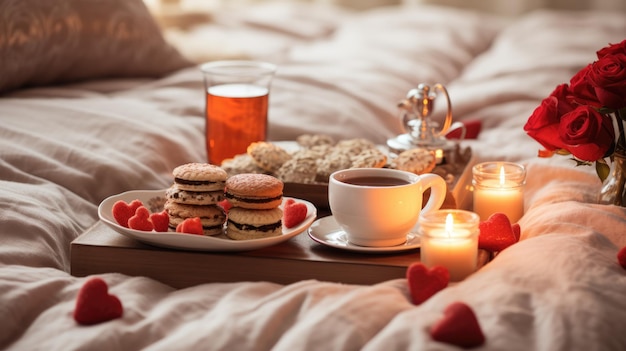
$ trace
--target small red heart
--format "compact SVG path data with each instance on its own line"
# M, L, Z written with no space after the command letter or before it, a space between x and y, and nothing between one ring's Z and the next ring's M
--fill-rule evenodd
M439 266L435 266L430 269L420 262L417 262L410 265L407 269L406 275L412 300L415 305L419 305L441 290L447 287L449 280L449 272L446 267Z
M118 200L112 207L112 214L117 223L122 226L128 228L128 221L135 213L137 208L144 205L137 199L130 202L129 204L122 200Z
M152 231L154 228L153 224L150 221L150 213L148 209L144 206L140 206L136 211L134 215L128 220L128 224L129 228L137 230L146 231Z
M618 262L622 268L626 269L626 246L620 249L617 255L617 258Z
M90 325L118 318L123 315L123 307L118 297L108 293L108 287L105 281L98 277L94 277L86 281L79 291L77 298L73 316L76 322L83 325Z
M454 345L465 348L472 348L484 344L485 338L477 319L472 309L464 303L460 302L454 302L445 309L443 318L434 324L430 330L430 335L434 340Z
M169 216L167 212L168 211L163 210L162 212L150 214L150 222L151 222L153 226L155 231L160 232L167 232L169 228Z
M479 237L479 249L484 249L493 252L498 252L503 250L513 244L517 242L516 236L509 219L504 213L493 213L487 220L480 223L479 228L480 232Z
M177 225L176 232L183 233L200 235L204 235L203 227L201 221L200 217L195 217L191 218L187 218Z
M520 223L515 223L512 225L512 229L515 237L516 238L516 242L519 242L521 235L521 228L519 224Z
M283 207L283 223L286 228L290 228L294 227L300 223L306 218L308 210L306 205L302 202L288 201L294 199L288 199Z
M217 204L223 209L226 214L228 214L228 212L232 206L232 204L227 200L229 199L225 199L221 201Z

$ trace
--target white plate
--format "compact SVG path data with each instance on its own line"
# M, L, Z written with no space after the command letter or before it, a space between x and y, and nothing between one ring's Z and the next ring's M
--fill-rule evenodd
M172 232L153 232L142 231L126 228L117 224L112 214L112 206L116 201L121 200L129 202L138 198L152 212L163 210L158 208L151 208L150 203L165 202L165 190L154 190L144 191L138 190L130 191L109 197L99 205L98 214L101 221L119 233L133 239L160 247L200 251L245 251L254 250L278 244L295 236L307 229L313 222L318 214L314 205L307 201L299 199L293 199L306 205L308 210L305 220L297 226L292 228L283 227L283 235L259 239L245 240L232 240L224 235L214 236L205 236ZM283 201L290 199L284 196Z
M316 242L332 247L351 251L373 253L386 253L410 250L416 249L420 247L420 238L418 234L412 232L407 235L407 241L403 244L395 246L383 247L372 247L360 246L350 243L347 238L346 234L337 223L332 215L316 220L307 230L309 236Z

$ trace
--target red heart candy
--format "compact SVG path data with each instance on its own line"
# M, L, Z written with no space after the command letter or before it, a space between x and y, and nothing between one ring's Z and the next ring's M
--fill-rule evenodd
M516 238L516 242L519 242L521 235L521 228L519 224L520 223L516 223L512 225L512 229L515 237Z
M620 249L617 255L617 258L618 262L622 268L626 269L626 246Z
M177 225L176 232L200 235L204 235L203 227L201 221L200 217L194 217L192 218L187 218Z
M484 249L493 252L501 251L513 244L517 242L516 236L509 219L504 213L493 213L487 220L480 223L479 228L480 232L478 245L480 249Z
M226 214L228 214L228 212L232 206L232 204L227 200L229 199L225 199L221 201L217 204L223 209Z
M308 210L306 204L299 202L289 202L293 199L288 199L283 208L283 223L286 228L290 228L294 227L300 223L306 218Z
M144 206L140 206L136 211L134 215L128 221L128 227L132 229L144 231L151 231L155 228L150 220L150 213L148 209Z
M94 277L86 281L79 291L77 298L73 316L76 322L83 325L90 325L118 318L123 315L123 308L119 298L114 295L108 293L108 287L105 281L98 277Z
M144 205L137 199L130 202L129 204L122 200L118 200L112 207L112 214L117 223L122 226L128 228L128 221L135 213L137 208Z
M454 302L445 309L443 318L433 325L430 330L430 335L434 340L454 345L465 348L470 348L479 346L485 343L485 338L477 319L472 309L464 303L460 302Z
M162 212L150 214L150 222L151 222L153 226L155 231L160 232L167 232L169 228L169 217L168 213L164 210Z
M446 267L439 266L435 266L430 269L420 262L417 262L410 265L407 270L406 275L412 300L415 305L419 305L441 290L447 287L449 280L449 272Z

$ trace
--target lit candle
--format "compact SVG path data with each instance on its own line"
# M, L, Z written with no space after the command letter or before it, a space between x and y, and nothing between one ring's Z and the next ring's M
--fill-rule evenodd
M448 268L451 281L458 281L462 280L474 272L477 266L478 244L478 229L479 219L478 215L472 212L460 210L441 210L428 213L420 217L420 230L421 238L420 259L422 263L428 267L441 266Z
M525 168L521 165L505 162L485 162L477 165L473 167L473 211L479 215L481 220L485 221L494 213L498 212L506 214L510 221L513 223L517 222L522 216L524 212L524 196L523 191L526 173Z

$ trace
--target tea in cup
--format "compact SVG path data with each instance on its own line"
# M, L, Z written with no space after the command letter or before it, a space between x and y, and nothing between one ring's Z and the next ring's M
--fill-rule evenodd
M352 244L360 246L377 247L384 247L400 245L406 242L407 236L417 223L421 212L425 213L437 210L441 207L446 197L447 186L443 178L434 174L425 174L421 175L399 170L384 168L355 168L337 171L331 174L329 181L328 195L330 207L333 217L346 234L348 241ZM430 187L431 193L426 204L422 210L423 194Z

